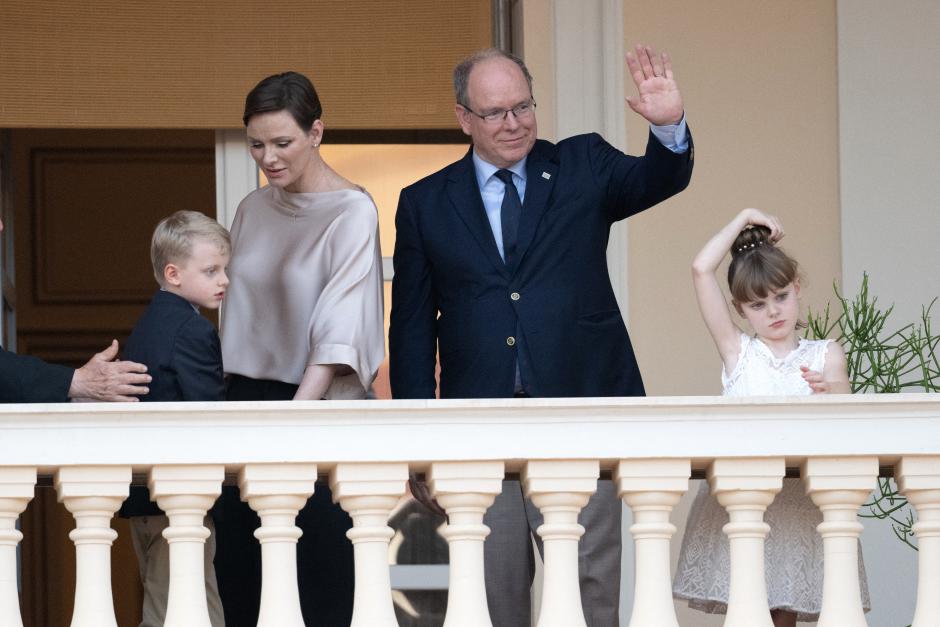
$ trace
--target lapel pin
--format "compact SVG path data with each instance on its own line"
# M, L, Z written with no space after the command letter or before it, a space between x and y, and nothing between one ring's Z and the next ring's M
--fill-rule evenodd
M544 172L543 170L542 176L544 179L548 180L552 177L551 176L548 172Z

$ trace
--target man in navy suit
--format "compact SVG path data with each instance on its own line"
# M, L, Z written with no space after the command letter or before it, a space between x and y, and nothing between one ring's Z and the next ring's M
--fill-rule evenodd
M606 251L611 224L656 204L685 188L690 180L693 154L682 103L667 55L639 46L626 59L638 91L627 103L652 124L644 157L626 156L595 134L574 136L555 144L538 139L531 77L521 59L491 48L462 61L454 71L457 120L474 145L463 159L402 190L397 213L390 339L392 394L397 398L434 398L436 354L440 359L440 396L447 398L550 396L643 396L643 383L609 278ZM535 507L523 498L518 482L508 482L485 518L492 531L485 545L487 594L494 627L530 625L528 602L532 573L530 534L542 521ZM581 542L580 571L583 604L588 625L618 625L620 549L620 504L609 481L603 481L580 518L587 531Z
M213 324L199 313L199 308L218 309L229 282L226 273L231 251L230 235L218 222L198 212L179 211L158 223L152 238L151 257L155 277L160 287L132 332L126 346L126 356L147 365L153 377L149 395L142 396L141 401L222 401L225 397L220 339ZM165 623L168 596L169 574L169 546L162 533L169 523L165 515L150 499L149 489L134 485L119 514L130 518L131 532L144 590L144 596L141 627L159 627ZM213 627L225 627L213 562L215 551L215 533L206 542L204 570L210 619ZM213 530L212 522L207 518L207 525Z
M144 365L130 361L115 361L119 351L118 342L114 340L106 349L96 354L79 369L45 362L33 356L15 354L0 347L0 403L42 403L67 402L71 400L132 402L138 400L136 395L148 393L146 385L151 380Z
M0 403L30 403L67 402L71 399L103 401L138 401L136 395L148 393L146 385L151 380L144 365L129 361L115 361L118 354L118 343L114 339L109 347L93 356L85 365L78 369L44 362L36 357L15 354L0 347ZM4 225L0 220L0 233Z

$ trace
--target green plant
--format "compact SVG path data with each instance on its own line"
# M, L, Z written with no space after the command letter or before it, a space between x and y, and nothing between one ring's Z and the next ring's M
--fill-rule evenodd
M859 513L860 518L887 519L891 521L892 530L898 539L917 552L918 548L914 541L914 535L913 528L915 521L913 512L908 505L908 501L899 493L893 479L885 477L878 477L878 491L872 495L872 500L862 505L868 508L868 513Z
M806 336L813 339L832 338L840 342L846 353L849 378L853 393L896 393L904 391L940 392L940 336L933 333L931 326L931 310L936 302L936 298L923 308L920 321L907 324L891 332L888 319L894 309L893 305L883 309L878 308L877 297L870 296L868 276L865 272L858 294L850 300L839 292L838 287L834 285L834 290L840 306L839 316L832 320L829 303L820 314L808 313ZM903 542L917 551L913 538L914 515L906 500L898 491L892 478L879 478L879 487L872 500L864 505L869 510L859 517L890 520L895 535Z
M886 331L887 321L894 309L893 305L883 310L878 308L877 297L870 297L867 272L863 278L858 294L851 300L842 295L834 285L834 290L841 307L840 315L832 321L829 304L821 314L808 313L806 336L816 339L831 337L840 342L845 350L853 393L895 393L907 390L940 392L940 335L934 335L931 326L931 310L937 299L922 309L921 322L908 324L894 331Z

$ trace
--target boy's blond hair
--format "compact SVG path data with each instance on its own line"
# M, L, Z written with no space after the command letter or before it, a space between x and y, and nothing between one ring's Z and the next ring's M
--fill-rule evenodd
M164 270L168 264L184 264L191 256L194 243L198 239L203 239L218 245L223 254L231 254L231 242L229 232L215 220L199 212L181 210L162 220L155 228L151 242L151 259L155 278L160 286L164 286Z

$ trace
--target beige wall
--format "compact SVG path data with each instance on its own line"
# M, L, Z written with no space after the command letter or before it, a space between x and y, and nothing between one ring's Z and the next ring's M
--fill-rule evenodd
M898 4L869 0L839 0L839 69L841 153L844 270L846 287L853 292L865 271L870 274L871 288L883 305L895 303L892 328L920 318L921 307L940 295L940 246L936 245L940 227L940 125L936 107L940 100L940 74L936 71L940 53L940 4L935 0L918 0ZM940 314L940 307L934 306L934 321Z
M895 305L888 327L894 329L920 318L921 306L940 295L940 247L936 246L940 228L940 175L940 129L935 108L940 99L940 76L937 71L940 6L935 0L918 0L900 4L866 0L838 0L839 66L843 267L846 289L853 294L864 272L869 272L871 289L883 306ZM866 557L870 557L868 573L872 602L869 624L893 627L911 622L916 590L917 555L899 543L886 522L867 520L862 540ZM934 329L940 316L940 308L933 307Z
M834 1L805 0L783 3L728 0L718 3L689 3L676 0L646 3L624 2L625 42L651 43L670 51L695 141L696 164L690 188L679 196L629 220L630 331L650 395L717 394L720 390L718 359L696 308L688 269L692 258L707 238L743 207L754 206L780 216L788 232L784 247L801 262L808 277L803 305L820 306L830 297L832 280L841 278L838 150L836 13ZM628 111L628 153L642 152L646 139L646 123Z

